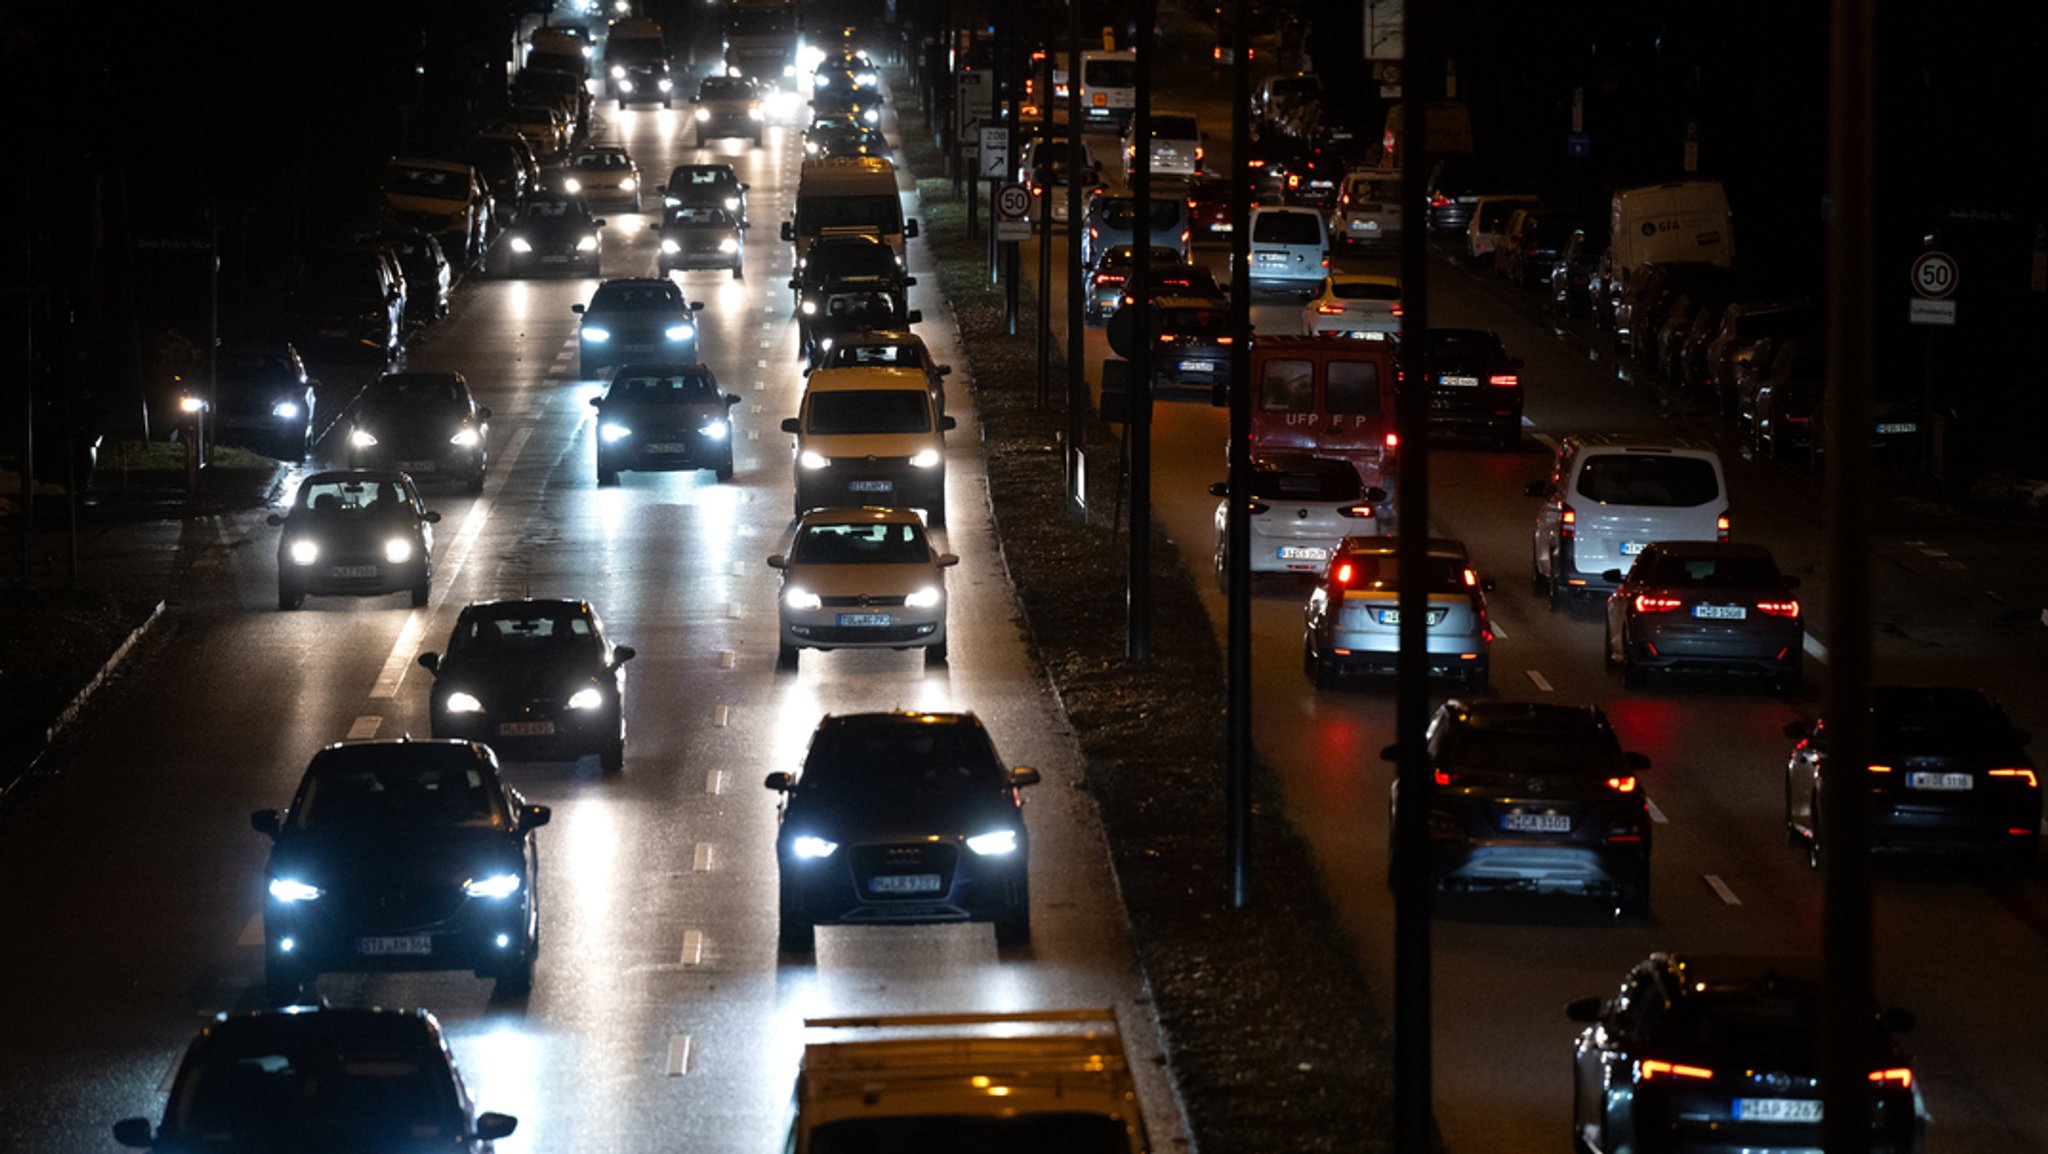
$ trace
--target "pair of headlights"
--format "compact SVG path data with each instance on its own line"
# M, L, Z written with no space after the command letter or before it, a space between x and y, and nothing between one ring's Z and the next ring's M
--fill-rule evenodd
M784 590L783 597L785 605L794 610L815 610L822 607L821 595L798 586L791 586ZM937 586L927 586L911 593L905 597L905 605L910 608L925 609L937 607L943 599L943 592Z
M942 455L938 449L925 449L908 458L908 464L913 467L923 469L937 467L942 461ZM804 450L799 453L798 462L803 469L815 470L827 468L833 464L832 459L813 450Z
M466 896L502 900L519 892L523 887L523 880L518 874L501 874L468 880L463 884ZM295 879L275 878L268 884L268 892L273 899L285 904L314 901L324 896L324 889Z
M450 692L444 703L445 710L450 713L471 713L482 712L484 708L479 698L465 691ZM568 699L567 706L573 710L594 710L603 706L604 698L602 692L593 685L579 690Z
M454 433L449 440L450 445L465 448L474 447L480 443L482 435L475 429L465 425ZM353 448L364 449L376 446L379 442L377 438L365 429L358 428L351 431L348 441Z
M610 422L601 425L599 430L600 436L606 443L615 443L633 435L631 426ZM696 431L700 435L715 441L726 439L729 434L729 425L723 421L713 421L699 427Z
M1011 830L1001 830L968 837L965 845L979 856L1000 856L1015 852L1019 845L1017 834ZM839 847L838 843L815 836L807 835L798 837L792 843L792 850L798 858L815 860L830 857Z
M302 538L292 542L288 548L288 556L293 563L300 566L310 566L317 562L321 552L319 544L312 539ZM412 559L415 550L412 542L404 538L391 538L384 543L383 554L387 563L402 564Z

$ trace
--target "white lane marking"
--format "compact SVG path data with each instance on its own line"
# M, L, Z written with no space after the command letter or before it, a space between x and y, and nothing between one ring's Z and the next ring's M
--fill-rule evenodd
M760 347L764 349L772 348L774 342L765 338L760 341Z
M251 916L238 937L235 944L239 948L258 947L264 944L264 923L261 911Z
M394 697L418 649L424 635L428 613L415 608L409 612L406 621L369 694L370 699L389 699Z
M713 715L713 726L722 728L728 726L730 717L730 706L723 704L714 706Z
M571 345L556 355L556 361L566 361L574 358L576 354L575 348Z
M1645 803L1647 811L1654 824L1668 824L1668 818L1657 804L1646 796Z
M760 415L764 410L764 406L757 404L751 406L751 413L754 415Z
M362 715L355 719L345 736L346 741L362 741L374 738L380 727L383 719L380 715Z
M727 606L727 611L726 615L728 619L739 619L742 615L742 610L739 602L729 602Z
M1948 552L1939 548L1923 547L1919 551L1925 556L1937 558L1950 556Z
M756 367L765 369L768 365L768 361L765 359L758 359L756 363Z
M176 1074L182 1064L183 1050L172 1053L166 1065L164 1073L157 1086L157 1093L162 1094L168 1094L172 1088Z
M765 380L757 380L754 384L754 391L764 391L768 385Z
M1540 691L1548 693L1555 691L1554 687L1540 671L1531 669L1525 671L1528 678Z
M708 795L717 795L721 793L724 777L723 771L717 770L707 771L705 788Z
M735 668L736 664L736 654L733 650L720 651L719 660L719 668L727 670Z
M693 856L693 872L709 872L712 868L714 847L712 843L701 842L696 844Z
M1508 636L1504 630L1497 623L1493 623L1493 633L1496 640L1505 640Z
M1732 890L1717 874L1706 874L1703 878L1708 885L1727 906L1739 906L1743 904Z
M759 430L749 429L747 435L747 440L751 442L758 442L759 438Z
M1824 644L1811 634L1806 632L1803 637L1802 647L1805 653L1818 662L1826 663L1828 659L1828 651ZM2048 611L2044 611L2044 621L2048 621Z
M686 1034L672 1035L667 1054L666 1075L670 1077L679 1077L687 1072L691 1046L691 1036Z
M703 931L692 929L684 933L680 962L684 966L693 966L701 963L703 951Z

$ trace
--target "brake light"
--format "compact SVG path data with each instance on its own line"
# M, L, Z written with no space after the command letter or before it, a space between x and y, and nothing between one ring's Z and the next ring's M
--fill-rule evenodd
M1440 208L1448 205L1452 203L1451 199L1440 192L1432 195L1429 201L1429 206L1433 208Z
M1400 317L1404 315L1404 311L1402 305L1397 302L1391 306L1391 315L1395 317Z
M1320 262L1321 267L1327 270L1330 266L1329 256L1325 255Z
M1247 512L1251 515L1257 515L1262 514L1269 509L1268 505L1262 502L1255 500L1247 501Z
M1339 205L1348 207L1351 202L1351 197L1348 193L1341 193L1339 199Z
M1452 784L1453 778L1447 771L1441 768L1435 768L1432 773L1434 784L1441 786L1447 786Z
M2023 780L2028 788L2039 788L2036 772L2030 768L1998 768L1987 771L1990 777L2011 778Z
M1730 518L1724 514L1717 517L1717 541L1724 544L1729 540L1730 526Z
M1222 335L1214 338L1217 344L1228 345L1233 343L1234 338L1227 335Z
M1201 162L1204 159L1205 153L1203 146L1197 145L1194 156L1197 163Z
M1044 192L1044 186L1033 184L1030 189L1031 193L1034 197L1042 196Z
M1246 161L1247 167L1254 168L1263 167L1266 162L1261 159L1255 158L1251 158Z
M1294 189L1299 187L1300 181L1299 175L1290 173L1287 178L1287 185L1289 189Z
M1914 1080L1912 1069L1902 1067L1871 1071L1867 1079L1881 1087L1888 1083L1896 1083L1900 1089L1910 1089Z
M1800 614L1800 604L1795 598L1782 601L1761 601L1757 603L1757 608L1760 612L1774 616L1790 618L1797 618Z
M1398 448L1399 444L1399 438L1397 433L1390 432L1385 435L1384 440L1385 447L1390 450Z
M1125 279L1123 275L1111 273L1097 273L1095 279L1095 285L1100 286L1114 285L1124 283Z
M1353 564L1347 561L1339 565L1334 574L1335 583L1341 586L1349 586L1355 572Z
M1576 513L1569 505L1563 505L1560 510L1560 539L1575 539Z
M1351 518L1370 518L1374 516L1374 507L1370 504L1359 504L1338 509L1340 516Z
M1320 315L1341 315L1345 310L1341 304L1320 304L1315 307L1315 311Z
M1462 575L1463 583L1468 587L1477 587L1479 582L1475 571L1468 567L1462 570Z
M1489 376L1488 381L1489 385L1500 387L1515 387L1519 385L1518 375L1512 374L1494 374Z
M1482 640L1490 646L1495 640L1494 632L1491 627L1487 609L1479 594L1475 592L1472 597L1472 601L1479 624ZM1477 654L1464 655L1476 659Z
M1634 607L1636 612L1645 614L1671 612L1679 608L1682 603L1678 598L1645 594L1639 594L1634 600Z
M1638 1074L1642 1081L1647 1082L1665 1078L1711 1079L1714 1075L1712 1069L1654 1059L1643 1059L1638 1064Z
M1619 793L1632 793L1636 791L1638 786L1637 778L1633 775L1623 775L1606 779L1607 787Z

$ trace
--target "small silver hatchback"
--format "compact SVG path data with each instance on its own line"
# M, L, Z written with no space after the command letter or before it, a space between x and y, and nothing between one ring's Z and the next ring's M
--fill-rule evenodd
M1393 674L1398 654L1400 617L1399 599L1402 577L1396 558L1396 536L1345 537L1312 591L1305 608L1304 673L1317 688L1330 687L1339 671ZM1465 547L1455 540L1433 539L1428 542L1428 562L1420 577L1428 596L1428 656L1430 676L1458 679L1469 691L1488 685L1491 632L1484 593L1493 586L1472 568Z

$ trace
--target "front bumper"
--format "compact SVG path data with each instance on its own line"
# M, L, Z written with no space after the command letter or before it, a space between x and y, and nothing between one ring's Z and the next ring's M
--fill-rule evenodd
M430 581L430 567L420 558L397 564L361 556L323 557L311 565L298 565L287 559L281 562L280 583L311 595L373 596L408 591Z
M781 858L781 885L788 912L816 924L907 924L994 920L1021 912L1027 901L1028 847L1021 845L1010 854L983 858L956 842L938 841L905 845L847 845L825 859L796 859L785 851Z
M599 753L619 740L621 731L616 705L587 710L556 708L552 703L546 708L529 708L512 712L450 713L436 706L431 732L436 739L451 738L485 743L509 760L545 760Z
M1625 885L1648 876L1649 850L1646 843L1624 847L1562 842L1550 844L1517 840L1463 841L1437 838L1430 846L1431 877L1439 889L1467 892L1513 891L1596 895L1615 894Z
M385 894L327 895L312 902L285 903L267 900L264 915L266 957L272 965L285 965L307 974L323 972L471 970L484 977L523 958L528 941L529 895L525 890L509 899L467 898L458 886L395 891Z
M946 638L947 605L943 599L936 608L916 609L900 604L828 604L814 610L795 610L783 604L779 609L781 643L788 646L821 649L855 648L898 649L944 645Z
M1639 668L1660 672L1717 674L1730 673L1785 677L1802 668L1804 633L1799 623L1790 621L1762 629L1733 630L1723 627L1686 623L1652 624L1639 617L1634 622L1629 656Z
M354 449L350 455L352 467L360 469L393 469L407 473L417 482L427 482L439 478L456 478L467 481L478 479L484 470L486 458L482 447L460 448L445 445L438 448L380 445L368 450Z
M835 465L810 471L799 467L796 482L797 502L806 509L834 506L897 506L930 510L943 502L945 477L943 469L894 472L863 469L856 465Z
M730 460L731 446L729 439L714 439L694 430L658 430L643 432L636 429L632 435L600 446L598 453L599 470L634 471L682 471L716 468Z

